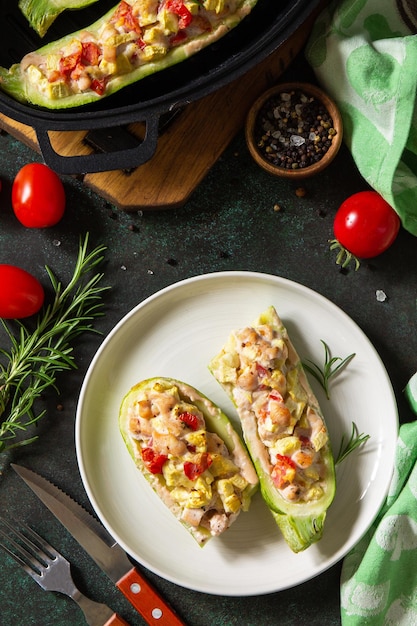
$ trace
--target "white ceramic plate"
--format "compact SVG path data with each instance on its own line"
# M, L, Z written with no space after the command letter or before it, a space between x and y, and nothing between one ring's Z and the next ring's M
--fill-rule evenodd
M334 304L306 287L279 277L250 272L227 272L203 275L177 283L151 296L126 315L104 341L91 364L81 391L76 420L76 441L78 460L83 482L96 513L117 542L135 559L153 572L179 585L206 593L234 596L257 595L289 588L318 575L341 559L369 528L384 501L392 474L398 426L396 402L386 370L371 343L354 322ZM337 473L337 495L329 510L322 540L304 552L296 555L287 546L259 494L254 497L249 513L241 514L235 523L222 537L213 539L202 549L156 496L135 466L126 449L118 428L118 411L123 396L140 380L156 376L173 377L187 382L207 395L238 424L234 408L207 369L208 362L218 352L232 329L250 324L268 305L274 305L282 318L301 357L323 363L324 351L320 339L328 344L334 356L356 355L349 365L332 383L330 402L313 379L312 384L324 412L334 449L338 451L342 434L350 436L353 421L360 431L372 437L361 449L354 452L339 466Z

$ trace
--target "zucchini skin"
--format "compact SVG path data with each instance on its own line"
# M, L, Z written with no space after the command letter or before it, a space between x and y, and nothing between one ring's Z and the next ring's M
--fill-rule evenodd
M172 378L162 377L154 377L140 382L131 388L122 400L119 417L119 423L120 431L130 455L134 461L136 466L150 484L152 488L174 515L191 534L200 546L204 546L213 535L207 528L200 525L196 527L181 519L182 512L181 507L171 496L163 473L152 473L143 462L139 446L129 432L130 408L144 397L146 392L156 385L160 385L166 390L176 387L181 400L195 406L203 415L207 431L218 435L226 445L232 460L239 469L241 475L246 481L246 486L242 494L242 505L238 513L230 515L232 524L240 512L248 510L252 496L258 489L259 480L248 453L242 441L226 415L204 395L196 389L185 383Z
M232 351L230 339L217 356L213 358L209 365L210 371L226 392L234 404L241 420L244 439L259 477L262 496L289 546L296 553L304 550L322 538L327 511L334 498L336 486L334 461L330 443L328 439L324 418L316 398L307 379L299 357L275 308L271 306L256 319L251 326L254 330L261 325L268 325L281 336L288 350L288 357L301 389L307 399L307 407L311 407L320 418L323 426L319 436L321 438L317 445L325 479L324 489L320 498L310 502L292 502L284 497L274 483L271 475L272 467L267 457L266 449L259 435L257 419L253 411L242 411L237 402L235 392L236 386L222 370L223 359Z
M18 7L33 29L38 33L40 37L44 37L51 25L60 14L67 9L80 9L89 6L99 0L19 0Z
M65 94L58 97L51 97L48 93L44 93L36 87L36 81L30 79L27 69L27 58L31 55L35 58L41 56L48 56L70 43L75 39L80 39L80 35L86 31L96 36L104 25L108 23L110 19L121 3L116 5L91 25L65 36L60 39L50 43L25 56L20 63L15 63L9 68L0 67L0 88L19 102L32 104L47 109L65 109L82 106L96 102L117 92L123 88L180 62L197 53L204 48L215 42L240 23L242 19L248 15L258 0L242 0L236 12L225 16L211 31L196 35L183 43L171 48L165 55L146 62L126 72L115 75L106 80L105 92L100 95L92 89L87 89L78 93ZM131 5L134 1L126 0Z

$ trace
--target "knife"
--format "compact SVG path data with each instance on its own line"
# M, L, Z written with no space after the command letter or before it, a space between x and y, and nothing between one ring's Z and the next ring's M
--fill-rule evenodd
M115 541L103 526L79 504L55 485L31 470L15 464L11 464L12 468L23 480L115 584L150 626L186 626L177 615L132 564L124 551Z

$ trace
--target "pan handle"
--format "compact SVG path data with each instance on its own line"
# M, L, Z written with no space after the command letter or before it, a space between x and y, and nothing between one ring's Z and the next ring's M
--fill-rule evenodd
M157 146L159 122L159 114L154 114L143 120L146 124L144 140L136 146L108 152L94 153L85 155L63 156L56 152L51 143L48 130L43 128L36 128L36 134L40 150L45 163L58 174L67 174L71 175L101 172L113 170L128 170L139 166L148 161L154 154Z

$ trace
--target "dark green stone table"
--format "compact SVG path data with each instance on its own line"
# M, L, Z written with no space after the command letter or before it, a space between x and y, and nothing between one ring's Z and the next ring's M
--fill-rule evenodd
M296 193L297 184L273 178L259 169L250 158L241 132L182 209L130 214L120 212L83 186L82 181L66 177L67 209L63 221L49 230L27 230L16 221L10 206L10 184L21 165L41 158L10 136L0 136L0 177L3 183L0 199L0 262L17 264L39 275L47 285L44 267L47 263L62 280L68 280L78 248L79 237L88 231L92 245L106 244L105 283L113 287L105 297L105 315L96 325L103 335L88 335L74 349L79 370L61 375L58 380L60 395L48 392L42 401L47 413L37 428L38 441L27 447L0 456L0 494L1 514L26 520L71 560L75 580L87 594L114 607L132 626L144 623L55 519L41 505L9 467L11 460L45 474L92 511L79 475L74 444L74 424L77 399L86 369L107 332L138 303L165 286L189 277L214 271L245 270L269 273L295 281L319 292L344 310L368 336L379 353L392 380L402 423L414 418L403 396L404 386L417 368L416 300L417 296L417 240L402 230L394 246L382 256L362 264L359 271L340 272L327 243L332 236L332 219L340 203L350 194L367 188L345 146L325 173L302 183L307 193L301 198ZM302 626L334 626L340 623L339 583L341 564L336 564L321 575L292 589L258 597L216 597L184 589L147 572L150 579L190 626ZM1 626L80 625L85 622L77 606L64 596L44 592L8 557L0 551L0 622ZM301 57L287 71L285 78L296 80L311 76ZM376 290L383 290L387 296L385 302L377 301ZM285 569L285 561L276 563L277 570ZM5 334L1 334L1 345L6 347Z

